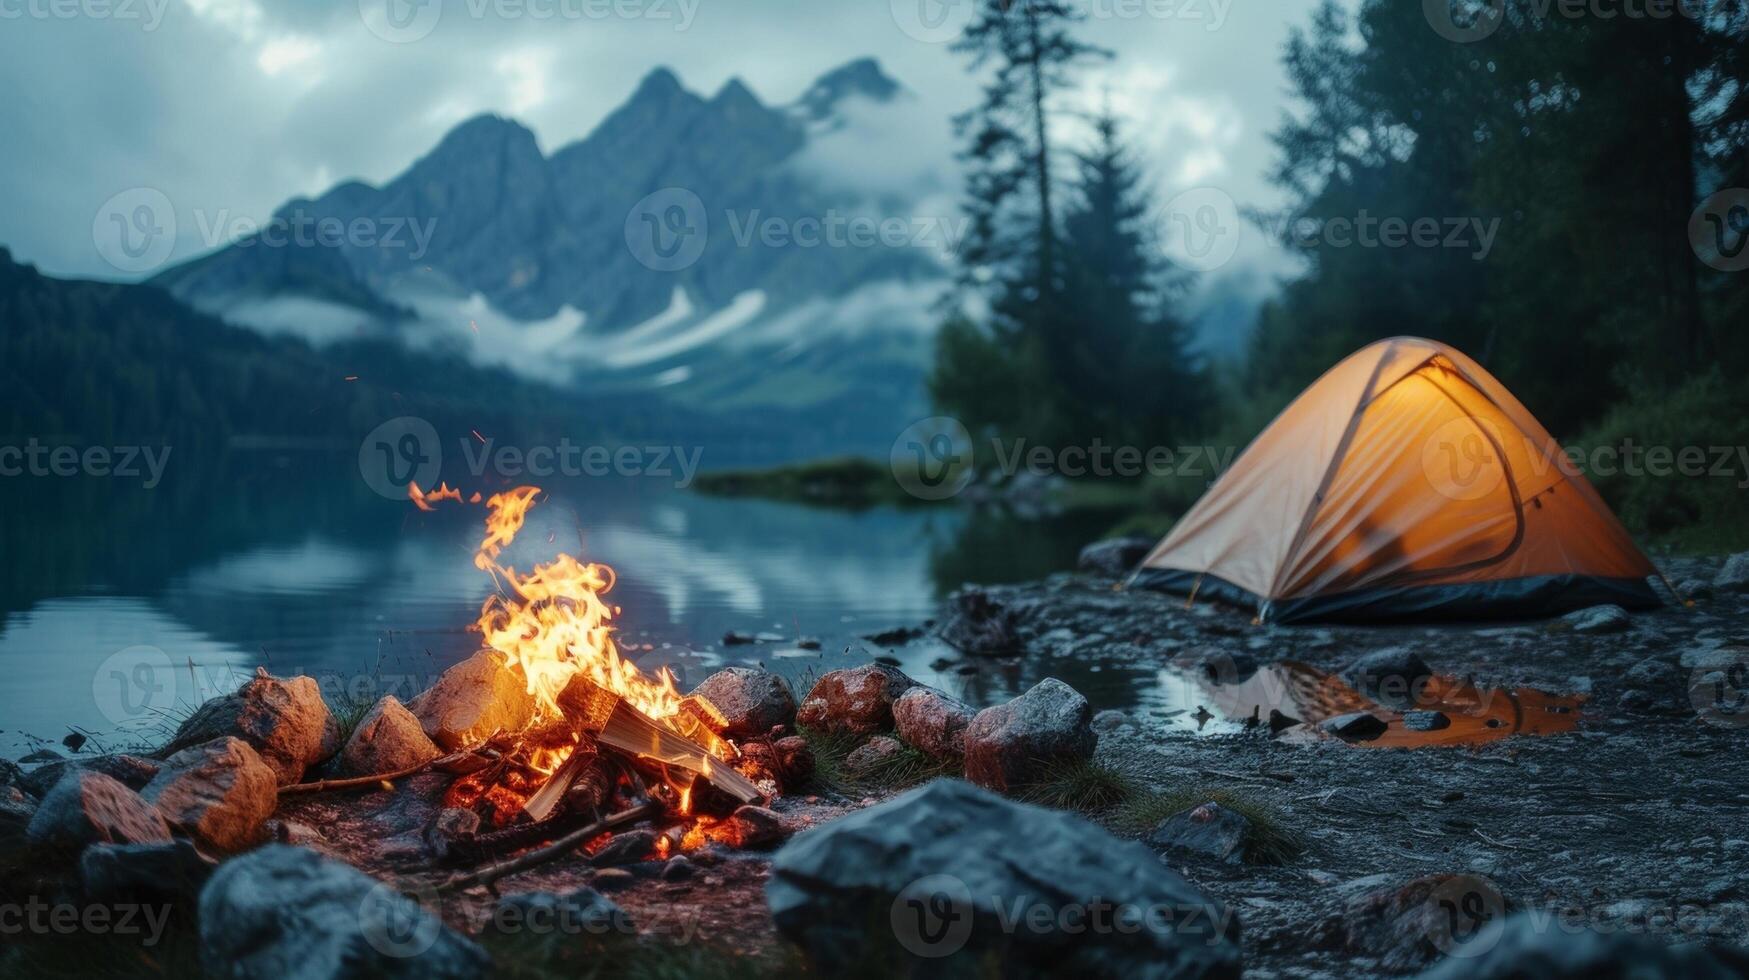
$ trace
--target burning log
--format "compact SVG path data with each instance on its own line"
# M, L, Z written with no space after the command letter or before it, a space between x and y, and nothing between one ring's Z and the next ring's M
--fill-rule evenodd
M455 891L483 885L490 887L500 878L570 854L582 845L606 832L658 815L663 805L654 801L646 801L628 809L593 822L562 837L545 846L468 873L455 875L437 886L438 891Z
M558 698L566 719L572 719L584 730L593 733L597 742L663 764L678 767L706 779L710 784L745 804L764 799L757 787L706 747L658 722L619 697L579 675L573 678ZM711 708L705 708L702 699L688 699L694 706L681 712L688 719L681 724L693 732L703 731L726 747L706 726Z

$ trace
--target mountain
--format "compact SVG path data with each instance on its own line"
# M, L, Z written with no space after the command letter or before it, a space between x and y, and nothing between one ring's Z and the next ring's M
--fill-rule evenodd
M267 333L295 333L320 343L363 337L456 353L562 387L651 399L764 425L770 439L789 439L796 419L831 419L838 450L884 452L895 434L925 409L922 385L937 298L945 280L943 242L915 240L921 201L941 188L920 186L912 193L874 192L833 180L814 157L872 136L858 130L870 118L907 112L914 98L871 59L859 59L824 74L789 105L768 105L736 78L708 97L689 90L669 69L657 68L586 137L544 156L533 133L514 120L488 114L468 120L381 187L350 180L313 199L291 199L274 214L280 227L367 227L371 239L290 244L243 240L169 270L153 281L196 308ZM874 234L896 218L905 221L897 238ZM881 152L904 155L903 141L884 141Z

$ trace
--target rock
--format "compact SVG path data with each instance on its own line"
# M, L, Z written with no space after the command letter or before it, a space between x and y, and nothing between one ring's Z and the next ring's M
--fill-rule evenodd
M193 838L197 844L219 853L230 853L252 846L265 838L265 824L277 807L278 793L274 770L241 738L225 737L182 750L166 760L163 771L140 794L162 813L171 826Z
M1403 723L1405 728L1412 731L1427 732L1445 729L1451 724L1450 719L1446 714L1436 711L1419 711L1407 711L1403 716Z
M1680 598L1687 600L1709 600L1714 597L1715 591L1712 583L1699 579L1688 579L1678 584L1677 591Z
M1113 709L1108 709L1097 712L1092 718L1091 725L1097 733L1108 733L1117 731L1124 728L1130 727L1132 723L1128 715L1121 711Z
M249 744L275 773L279 786L299 782L307 768L333 757L340 748L340 730L323 699L316 681L311 677L276 678L259 668L256 675L235 693L207 700L181 725L171 742L157 754L161 759L191 747L226 737L236 737Z
M286 977L301 980L336 980L371 977L464 980L486 976L488 961L484 950L446 927L441 918L412 899L350 867L303 848L269 845L223 864L201 892L198 911L203 963L209 975L238 978Z
M528 693L520 670L505 667L503 654L490 650L482 650L445 671L433 686L409 702L408 706L420 722L428 737L447 753L473 745L499 731L518 732L527 726L535 714L536 700Z
M1574 633L1589 634L1601 634L1621 632L1630 628L1632 624L1630 616L1626 610L1617 605L1607 604L1590 607L1568 614L1561 618Z
M969 706L935 689L920 685L907 690L894 701L892 711L898 737L936 761L963 758L965 731L975 714Z
M22 858L28 847L27 829L37 809L37 803L17 787L0 785L0 869L12 866L16 859Z
M20 764L35 765L64 761L65 757L53 749L43 748L29 753L19 759Z
M846 755L843 765L846 771L854 775L862 775L871 773L903 756L905 747L903 743L889 736L875 736Z
M1714 578L1712 584L1716 590L1727 592L1749 592L1749 552L1740 552L1729 557Z
M460 808L446 807L439 812L424 832L423 839L427 849L435 859L440 860L447 856L453 844L460 840L470 839L481 827L481 818L475 811Z
M903 646L924 635L926 631L922 628L906 626L901 626L866 635L861 637L880 646L887 647Z
M1478 942L1491 942L1491 947L1467 956L1446 958L1419 976L1424 980L1593 980L1625 980L1629 978L1680 978L1698 980L1725 980L1749 973L1749 953L1727 946L1708 948L1695 941L1672 945L1658 938L1620 932L1604 933L1589 929L1550 928L1546 919L1526 913L1507 919L1497 932L1485 932L1459 950L1466 953Z
M1157 542L1145 537L1129 536L1098 541L1084 547L1078 555L1077 566L1080 571L1111 577L1125 577L1147 556Z
M1245 817L1214 802L1208 802L1165 819L1147 836L1147 843L1172 855L1237 865L1243 863L1250 824Z
M796 704L788 683L771 671L750 667L728 667L708 676L693 692L721 711L729 723L722 734L733 739L753 738L769 734L773 728L790 725L795 720Z
M214 869L214 863L202 856L190 840L178 839L170 842L143 844L97 844L86 849L80 861L82 890L86 900L100 902L143 898L193 902Z
M78 753L88 740L87 736L78 732L71 732L62 738L62 744L70 750Z
M1423 695L1425 684L1434 672L1416 652L1402 647L1390 647L1373 652L1357 659L1341 672L1340 678L1355 690L1382 704L1398 708L1406 708L1425 703Z
M684 855L673 855L663 866L660 876L663 880L671 882L689 880L697 873L697 866L688 858Z
M893 724L892 706L897 697L914 685L914 681L897 669L882 664L869 664L859 667L832 671L820 677L805 697L796 716L797 724L820 732L834 734L868 735L892 730Z
M1205 681L1214 684L1233 684L1243 682L1254 674L1260 666L1255 656L1247 652L1212 648L1190 652L1176 659L1175 663L1200 674Z
M795 644L798 649L812 651L817 651L822 649L822 642L819 638L813 637L802 637L797 639Z
M1016 612L995 599L985 590L975 587L967 587L953 594L949 601L953 612L940 632L941 639L967 654L978 656L1004 656L1022 653L1022 644L1018 634Z
M773 744L777 760L781 768L781 777L786 785L799 785L806 782L816 772L816 760L811 747L805 738L798 736L788 736L777 740Z
M24 772L18 765L4 758L0 758L0 787L15 786L21 785L24 778Z
M619 890L635 883L638 877L630 871L616 866L597 870L590 878L591 885L601 891Z
M1385 721L1368 712L1352 712L1323 720L1318 725L1318 729L1347 741L1371 741L1383 735L1388 727Z
M1003 704L978 711L965 732L965 776L973 784L1005 792L1033 784L1059 764L1087 761L1092 757L1098 739L1091 729L1091 709L1085 698L1068 685L1054 678L1046 678L1023 694Z
M78 853L90 845L100 843L127 844L168 842L171 830L163 816L138 794L113 778L96 772L74 771L65 776L44 798L26 826L26 839L33 848Z
M751 634L735 631L726 631L720 642L725 646L750 645L757 643L757 638Z
M1677 683L1679 675L1679 669L1671 662L1655 657L1649 657L1640 661L1626 671L1622 678L1624 686L1639 688L1657 689L1662 688L1673 689Z
M636 937L637 931L633 918L619 906L591 887L584 887L561 895L545 892L524 892L502 897L494 909L486 930L505 937L518 937L519 942L548 947L542 951L549 956L566 953L578 940Z
M1342 912L1323 928L1329 944L1352 954L1375 958L1389 973L1401 973L1420 968L1443 955L1441 941L1450 948L1453 937L1460 938L1466 933L1452 933L1452 908L1467 916L1460 926L1503 913L1505 906L1500 893L1485 879L1470 875L1436 874L1393 883L1390 875L1374 875L1342 884L1338 890L1351 896Z
M110 776L137 793L156 776L162 766L158 762L129 755L118 754L49 763L22 777L19 784L26 793L41 798L67 773L75 770L95 772Z
M443 753L426 734L419 720L392 694L379 700L361 719L341 753L338 762L339 776L354 777L388 773L419 765L439 757Z
M802 946L825 976L881 962L900 975L984 976L1120 976L1146 978L1238 978L1240 969L1237 923L1221 905L1168 869L1140 842L1120 840L1076 815L1012 802L958 780L938 780L884 803L809 830L788 843L774 858L766 898L779 933ZM1171 923L1128 928L1087 928L1092 915L1111 916L1113 908L1172 909ZM1034 908L1050 913L1028 917Z
M647 828L638 828L618 833L590 857L591 864L599 868L611 867L637 863L648 859L655 849L658 835L655 831Z

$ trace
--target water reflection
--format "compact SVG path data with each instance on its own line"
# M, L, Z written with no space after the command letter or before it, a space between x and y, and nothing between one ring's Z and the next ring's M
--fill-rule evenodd
M1157 688L1164 706L1155 713L1176 727L1207 734L1236 732L1255 725L1269 725L1289 740L1310 741L1332 737L1316 727L1319 722L1355 712L1367 712L1386 723L1384 733L1351 744L1383 748L1407 748L1482 744L1515 735L1549 735L1576 729L1583 698L1553 695L1530 688L1502 688L1450 676L1433 676L1415 687L1404 705L1388 706L1365 696L1338 677L1294 660L1262 666L1245 677L1218 678L1199 668L1163 668ZM1406 719L1414 713L1420 727L1409 725Z
M217 473L170 472L156 491L87 480L54 486L10 483L0 488L6 562L0 562L0 664L9 679L0 727L0 755L16 757L76 726L104 733L107 718L96 702L94 673L116 652L145 644L202 683L175 690L178 713L203 696L204 685L236 682L261 665L279 674L311 673L331 692L352 697L415 691L476 648L478 637L465 631L493 584L471 564L484 510L463 506L426 514L375 495L346 467L316 468L295 461L281 468L242 464ZM672 665L688 685L727 661L778 661L797 676L820 672L819 655L793 647L719 647L725 631L821 637L828 656L840 665L878 654L860 635L933 617L941 595L967 581L996 582L1035 577L1071 566L1078 547L1113 521L1107 514L1028 522L996 510L876 508L852 512L751 500L714 499L646 481L585 480L551 486L507 558L522 568L565 550L616 568L621 643L639 666ZM949 652L920 645L906 667L978 704L1012 696L1028 678L992 665L970 675L929 665ZM1109 697L1134 699L1114 684Z

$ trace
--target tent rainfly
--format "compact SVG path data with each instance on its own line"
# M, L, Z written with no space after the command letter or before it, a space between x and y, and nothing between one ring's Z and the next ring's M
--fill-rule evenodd
M1343 360L1309 387L1270 424L1141 563L1130 584L1254 607L1261 622L1359 621L1543 616L1607 602L1640 609L1660 605L1647 579L1658 573L1594 489L1535 418L1482 366L1446 344L1402 336L1374 343Z

